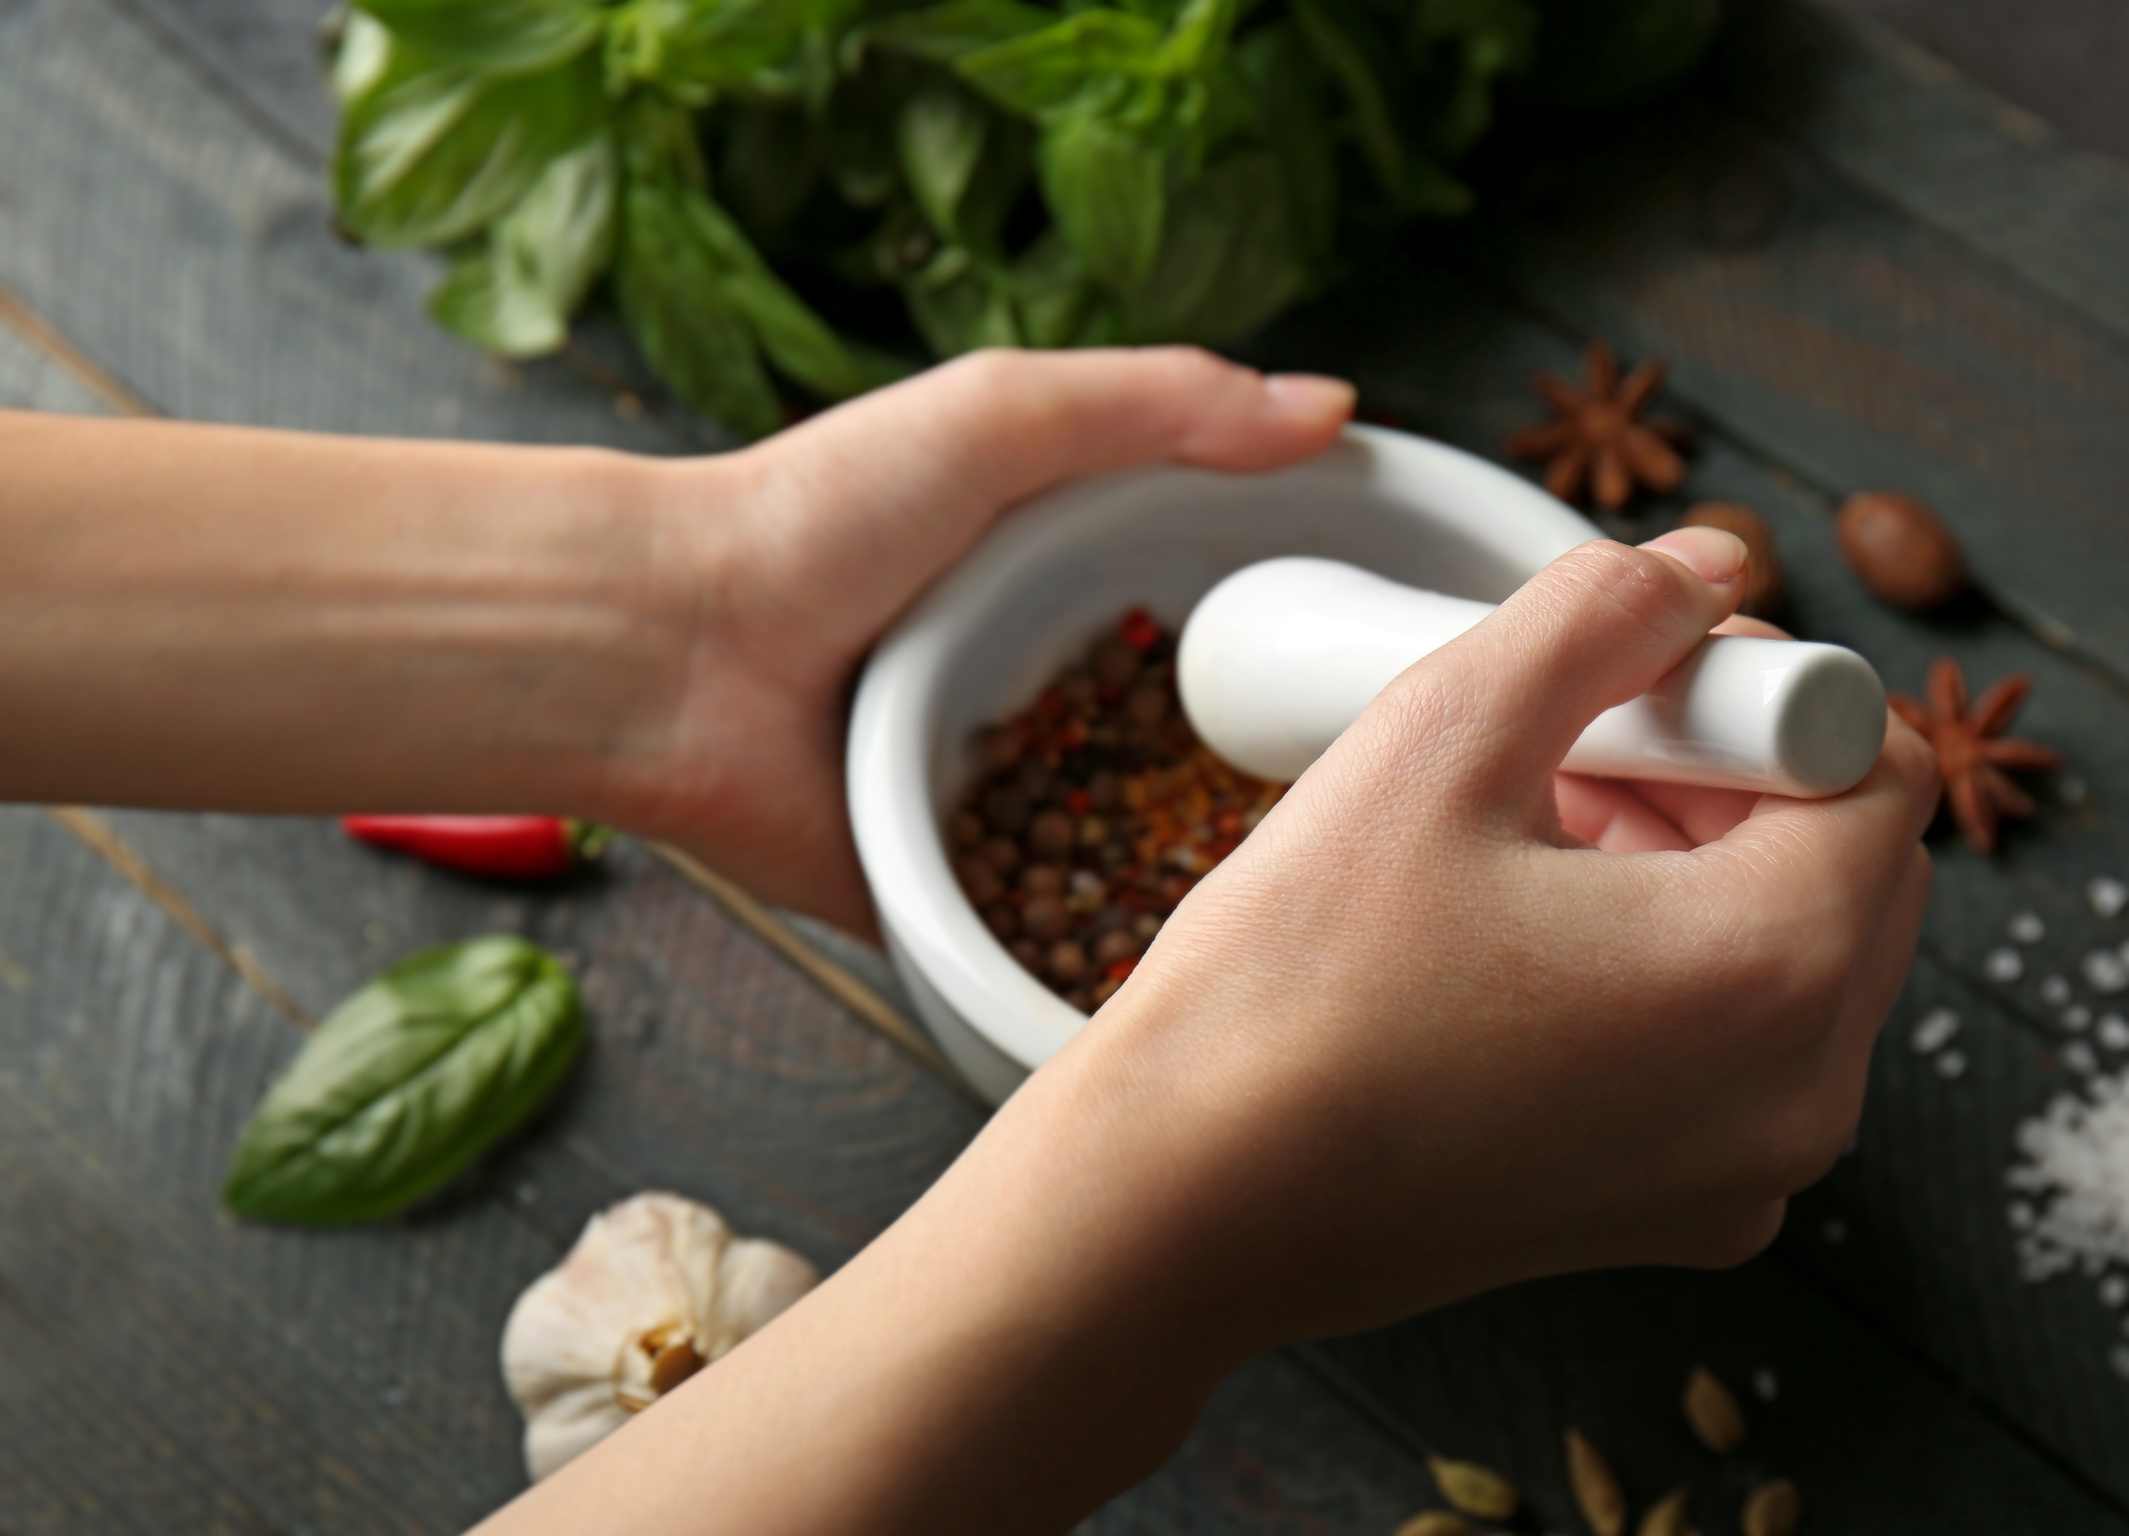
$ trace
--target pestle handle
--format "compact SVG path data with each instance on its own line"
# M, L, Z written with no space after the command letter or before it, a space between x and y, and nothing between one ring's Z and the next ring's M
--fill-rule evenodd
M1287 556L1254 564L1225 578L1202 599L1183 628L1176 675L1184 709L1201 739L1235 767L1271 780L1296 779L1401 671L1485 618L1494 605L1411 588L1339 561ZM1745 789L1811 799L1838 794L1858 783L1877 759L1886 728L1885 690L1870 664L1852 650L1823 643L1712 635L1647 693L1598 716L1569 751L1562 767L1580 773Z

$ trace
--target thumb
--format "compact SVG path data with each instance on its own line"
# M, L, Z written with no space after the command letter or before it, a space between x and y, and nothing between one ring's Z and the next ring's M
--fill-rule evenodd
M977 352L822 414L749 450L756 494L772 504L766 521L809 595L837 592L848 601L836 620L864 641L976 540L1001 510L1073 478L1160 460L1231 472L1268 471L1329 448L1352 414L1352 386L1313 376L1267 376L1194 348L1177 346L1050 353L999 349Z
M1605 539L1586 543L1561 556L1473 629L1428 659L1442 666L1429 692L1455 720L1465 748L1452 771L1473 798L1498 804L1504 795L1521 810L1551 805L1552 775L1573 743L1597 715L1646 691L1737 607L1745 592L1747 549L1734 535L1711 527L1686 527L1635 549Z

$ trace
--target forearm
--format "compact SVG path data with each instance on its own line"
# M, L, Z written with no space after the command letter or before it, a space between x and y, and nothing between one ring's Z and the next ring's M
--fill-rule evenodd
M645 1536L826 1536L830 1533L993 1536L1063 1531L1173 1455L1218 1379L1265 1343L1238 1302L1260 1278L1248 1263L1206 1245L1206 1232L1232 1215L1198 1188L1160 1122L1158 1085L1133 1082L1127 1065L1078 1051L1034 1079L945 1177L887 1233L791 1312L482 1527L481 1536L553 1536L620 1528Z
M686 615L662 590L650 501L657 464L597 451L386 441L0 413L0 716L10 723L0 762L0 798L272 811L576 809L655 698L673 694L686 649L673 632Z

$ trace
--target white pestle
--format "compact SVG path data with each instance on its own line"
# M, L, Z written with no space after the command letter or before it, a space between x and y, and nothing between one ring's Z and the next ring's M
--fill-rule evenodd
M1347 728L1386 685L1414 662L1479 623L1495 606L1409 587L1339 561L1290 556L1253 564L1225 578L1198 603L1178 644L1177 679L1183 706L1200 738L1228 763L1278 782L1295 779ZM1712 635L1648 692L1597 717L1572 746L1561 766L1577 773L1737 788L1812 799L1841 793L1863 778L1877 758L1886 730L1885 690L1870 663L1852 650L1824 643Z

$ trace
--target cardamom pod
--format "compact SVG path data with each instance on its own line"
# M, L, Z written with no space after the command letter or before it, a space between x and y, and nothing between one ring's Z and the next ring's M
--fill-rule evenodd
M1397 1529L1395 1536L1475 1536L1472 1527L1459 1515L1443 1510L1433 1510L1420 1513L1403 1522Z
M1626 1503L1617 1479L1604 1456L1577 1429L1570 1427L1565 1431L1569 1480L1577 1505L1596 1536L1622 1536L1626 1522Z
M1519 1495L1512 1483L1498 1473L1482 1465L1439 1457L1428 1457L1428 1464L1445 1499L1459 1511L1485 1519L1504 1520L1512 1516L1519 1505Z
M1690 1529L1687 1518L1688 1489L1680 1487L1667 1494L1646 1512L1637 1530L1637 1536L1689 1536Z
M1695 1366L1688 1379L1683 1396L1684 1412L1698 1438L1710 1449L1721 1455L1737 1450L1746 1437L1746 1423L1735 1398L1723 1384L1703 1367Z
M1745 1504L1742 1517L1743 1536L1791 1536L1800 1523L1801 1513L1800 1499L1794 1486L1785 1479L1778 1479L1755 1490Z

